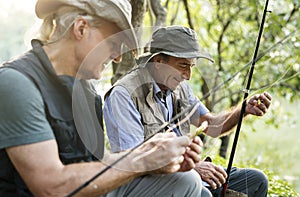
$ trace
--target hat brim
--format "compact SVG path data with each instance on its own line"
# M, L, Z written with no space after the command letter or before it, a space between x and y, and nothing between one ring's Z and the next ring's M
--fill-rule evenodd
M64 5L68 5L68 1L62 1L56 0L58 1L49 0L45 0L43 1L37 1L35 8L35 11L38 18L43 19L48 16L48 15L52 13L60 7Z
M123 12L122 11L123 16L126 20L127 24L127 30L122 30L124 31L126 36L128 39L123 42L128 46L131 51L132 49L136 58L137 58L139 54L139 46L134 29L132 25L131 24L131 23L127 18Z
M132 50L133 50L135 57L137 58L139 54L139 46L134 29L131 23L128 19L124 12L112 1L107 1L110 2L113 6L115 6L117 11L118 9L122 15L121 17L125 18L127 29L124 29L124 28L120 26L118 27L124 31L125 31L126 36L129 40L131 42L125 41L123 42Z
M200 59L198 58L206 59L213 63L214 63L214 61L211 56L203 53L196 52L192 52L180 53L164 51L162 51L155 53L151 53L149 52L142 55L141 55L137 61L137 64L141 67L145 67L146 64L155 56L161 54L169 55L170 56L180 58L186 58L188 59L193 58Z

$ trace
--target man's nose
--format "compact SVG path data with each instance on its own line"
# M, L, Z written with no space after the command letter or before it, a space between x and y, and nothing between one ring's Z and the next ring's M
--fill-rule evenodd
M186 69L182 74L182 76L185 80L189 80L191 75L191 70L189 67L187 68Z

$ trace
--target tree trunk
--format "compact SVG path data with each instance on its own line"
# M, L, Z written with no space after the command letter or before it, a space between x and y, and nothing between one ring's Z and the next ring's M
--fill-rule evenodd
M154 14L156 19L155 22L153 31L155 31L157 28L165 26L167 14L167 10L161 5L161 1L159 0L149 0L150 2L151 9L150 9Z
M147 10L147 1L150 1L150 6L148 5L150 8L150 12L151 10L154 14L156 19L154 27L156 27L152 30L154 30L158 27L165 26L167 11L161 4L160 0L131 0L130 2L132 6L132 19L131 23L135 29L137 37L139 43L141 43L142 31L144 17ZM113 63L113 76L111 80L111 84L113 84L120 78L124 75L131 69L136 66L136 64L135 59L133 55L130 51L128 52L123 54L122 57L122 62L120 63Z
M219 151L219 155L224 158L226 158L227 154L227 151L228 147L231 134L229 135L227 135L220 138L221 139L221 143Z

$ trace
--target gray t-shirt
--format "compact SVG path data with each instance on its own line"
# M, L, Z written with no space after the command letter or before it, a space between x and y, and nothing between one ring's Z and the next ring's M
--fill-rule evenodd
M54 135L50 126L46 118L43 100L39 91L35 86L33 82L19 72L12 69L5 69L0 70L0 149L20 145L33 143L47 140L54 139Z

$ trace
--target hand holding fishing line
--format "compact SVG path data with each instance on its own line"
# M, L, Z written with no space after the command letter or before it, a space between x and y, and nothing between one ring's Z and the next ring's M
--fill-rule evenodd
M73 196L76 194L86 187L93 181L102 175L110 169L114 167L121 161L125 159L131 155L132 154L144 144L149 141L157 134L165 130L166 127L169 127L169 130L166 132L170 132L174 126L174 124L171 128L169 125L181 116L188 112L188 114L185 118L178 122L175 126L177 126L188 120L196 110L199 105L199 103L196 104L188 107L171 119L170 121L166 122L159 128L147 139L146 140L130 150L111 163L107 165L107 166L85 182L70 193L66 196L69 197ZM183 160L187 162L182 162L181 167L179 171L184 171L188 168L192 169L191 160L187 160L187 156L185 154L185 160ZM197 143L201 146L201 141L200 139L201 138L196 138L196 142L193 139L193 143ZM200 160L200 151L197 155L195 160ZM199 139L200 140L198 142L197 139ZM201 151L202 153L202 150L197 150Z
M257 94L250 98L248 102L247 103L245 114L246 115L250 114L258 116L263 116L267 111L271 103L272 97L269 93L265 92L262 94Z
M198 136L206 130L208 126L208 122L207 121L203 121L202 124L193 131L190 131L192 132L187 134L187 135L191 141L190 145L186 147L186 151L183 155L184 159L181 164L180 171L185 172L183 171L188 171L195 168L197 164L201 161L201 156L203 149L203 144L201 140ZM171 129L168 129L168 131L171 131Z

